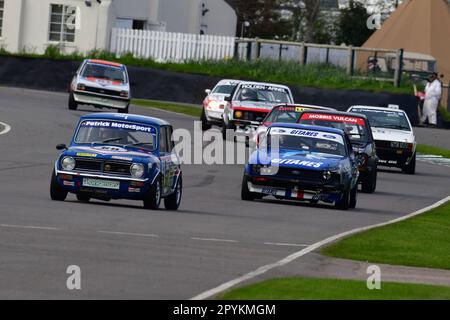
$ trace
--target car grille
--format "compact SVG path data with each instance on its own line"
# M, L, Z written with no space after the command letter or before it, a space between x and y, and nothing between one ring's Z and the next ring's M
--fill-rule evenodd
M263 112L246 111L236 110L234 114L236 115L236 112L241 112L242 114L243 115L239 118L238 119L235 115L234 118L237 120L249 121L253 121L262 122L262 121L266 116L269 113Z
M85 89L86 92L89 92L102 94L112 96L120 97L120 91L111 90L102 88L98 88L94 87L86 86Z
M131 176L130 169L131 163L127 162L104 160L93 159L75 158L76 163L74 171L82 171L100 173L111 174L116 175Z
M283 176L295 177L302 180L317 181L322 181L323 179L323 172L321 171L305 170L292 168L284 167L279 167L278 174L276 175Z
M391 148L391 143L390 141L386 141L376 140L375 142L376 148Z

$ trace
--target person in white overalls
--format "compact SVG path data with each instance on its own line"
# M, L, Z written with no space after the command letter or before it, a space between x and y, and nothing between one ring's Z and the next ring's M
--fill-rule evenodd
M425 95L424 99L425 99L423 108L423 112L421 120L421 123L425 123L427 119L430 126L437 126L437 112L439 104L442 94L442 87L440 82L438 79L438 75L439 74L435 73L428 78L428 83L425 89Z

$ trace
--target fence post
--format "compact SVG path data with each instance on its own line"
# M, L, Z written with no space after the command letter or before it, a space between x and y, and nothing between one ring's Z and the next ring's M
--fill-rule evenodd
M300 64L302 65L306 65L307 61L307 47L304 42L302 42L300 48Z
M261 53L261 49L262 45L260 41L259 42L259 38L256 38L256 51L257 49L256 58L259 59L260 59Z
M250 39L247 43L247 61L251 61L252 59L252 42Z
M353 76L354 72L354 61L355 51L351 45L348 49L348 53L347 70L347 74L351 76Z
M234 44L234 57L233 55L234 60L239 60L240 56L239 58L239 47L240 43L239 43L237 38L236 37Z
M111 34L110 51L112 53L115 55L117 54L116 50L117 46L117 29L113 28Z
M401 83L402 71L403 63L403 59L404 49L398 49L396 55L396 65L394 79L394 86L396 87L400 87Z

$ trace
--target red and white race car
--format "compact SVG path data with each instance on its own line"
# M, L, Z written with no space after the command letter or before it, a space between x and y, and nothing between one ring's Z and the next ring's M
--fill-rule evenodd
M237 80L230 80L226 79L220 81L212 90L210 89L205 90L207 95L203 102L203 108L201 116L202 128L203 131L210 129L212 125L223 125L223 115L225 107L228 102L224 100L231 95L241 81Z
M116 109L121 113L128 113L131 99L130 84L126 66L116 63L102 60L86 59L78 69L71 82L69 90L69 97L68 108L75 111L79 105L91 105L97 108L107 108Z

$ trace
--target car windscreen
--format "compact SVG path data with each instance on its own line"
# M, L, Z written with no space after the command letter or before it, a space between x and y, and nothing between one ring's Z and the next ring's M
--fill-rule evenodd
M115 82L127 83L127 78L126 73L123 67L118 67L106 65L102 64L88 63L83 70L82 77L86 78L90 78L101 79L110 81Z
M74 140L78 144L103 144L127 147L137 147L151 151L155 150L157 146L157 130L152 126L120 121L100 120L86 120L81 122Z
M271 113L269 114L265 120L267 122L274 123L278 122L283 123L295 123L298 121L302 111L304 110L303 108L287 107L278 107L280 108L273 109Z
M324 154L343 157L346 156L346 149L343 137L338 134L319 131L276 127L272 127L267 137L267 145L270 147L276 147L277 144L280 149L289 149L294 150L298 153L315 154Z
M305 113L301 115L299 122L301 124L318 126L334 128L342 130L347 133L351 141L355 143L366 143L370 141L370 134L368 126L367 128L366 120L363 118L347 115L341 115L318 113Z
M236 86L237 85L219 85L215 87L212 92L214 94L218 94L231 95Z
M243 84L239 89L236 95L236 99L240 101L266 102L269 103L277 103L282 104L287 103L291 103L290 98L289 92L285 88L267 85Z
M406 116L404 112L393 110L382 110L359 108L352 108L352 113L360 113L366 115L369 120L371 127L380 128L396 129L397 130L411 131L410 125Z

